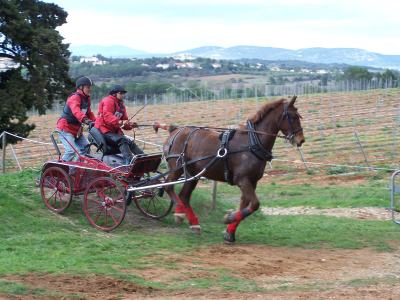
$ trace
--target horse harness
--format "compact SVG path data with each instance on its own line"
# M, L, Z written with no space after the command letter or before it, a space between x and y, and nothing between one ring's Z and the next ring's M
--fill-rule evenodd
M222 159L224 163L224 180L233 186L233 180L231 172L229 168L228 159L228 154L234 154L249 151L256 156L259 160L271 161L273 157L271 151L266 149L263 147L251 121L247 121L248 138L249 142L248 146L242 149L233 151L229 149L229 142L234 136L236 132L236 129L229 129L221 133L219 137L221 141L220 146L216 154L205 156L187 161L185 154L190 139L196 131L200 130L200 128L192 127L189 132L182 147L182 151L178 154L171 154L172 147L177 137L185 127L179 128L169 140L167 147L168 149L166 157L166 160L173 158L177 158L176 167L173 171L183 168L185 180L190 175L187 169L187 166L202 160L211 159L203 169L207 169L213 165L217 161Z
M263 161L271 161L273 157L271 150L266 149L261 143L258 133L261 132L256 131L253 123L249 119L246 124L246 130L248 133L248 146L242 149L232 151L229 148L229 142L233 137L236 132L236 129L229 129L222 132L219 137L221 141L220 146L216 154L205 156L187 161L185 155L188 144L190 139L195 132L201 129L207 130L207 129L189 126L178 128L178 129L169 141L168 150L166 157L167 162L169 158L177 158L176 167L173 171L183 167L185 179L188 179L188 174L187 166L202 160L211 159L202 170L205 170L214 164L218 160L223 159L224 163L224 180L232 185L232 175L229 168L228 159L228 154L234 154L249 151L259 159ZM293 128L293 121L288 109L289 105L285 102L284 106L282 116L278 124L278 129L283 120L287 118L290 129L290 133L284 137L274 133L274 136L283 138L287 140L291 140L299 132L303 130L301 127L295 131ZM170 154L174 142L179 134L183 129L188 127L191 128L189 133L187 136L180 154ZM196 174L195 178L200 179ZM298 117L302 117L297 113Z

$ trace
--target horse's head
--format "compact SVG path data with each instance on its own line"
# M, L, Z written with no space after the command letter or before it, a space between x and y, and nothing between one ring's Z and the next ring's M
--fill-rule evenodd
M300 147L305 141L304 134L303 136L303 131L300 120L303 117L297 112L297 108L294 105L297 96L293 96L289 103L283 102L283 110L282 114L279 119L278 124L278 129L283 133L293 146L297 146Z

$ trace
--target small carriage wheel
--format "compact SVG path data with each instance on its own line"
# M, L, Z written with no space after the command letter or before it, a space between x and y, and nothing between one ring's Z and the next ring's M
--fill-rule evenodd
M160 219L168 215L171 210L173 205L173 201L169 197L162 187L155 187L136 192L133 196L133 199L138 209L142 213L147 217L154 219ZM162 183L159 179L155 181L150 181L147 185L152 185Z
M61 213L69 207L71 203L72 197L72 183L71 179L65 170L57 166L53 166L46 169L43 173L41 177L40 184L41 195L43 200L46 207L52 211L57 213Z
M88 185L84 195L83 208L84 213L91 225L97 229L103 231L110 231L119 226L125 217L126 209L126 203L123 191L118 186L116 181L109 177L100 177L91 181Z

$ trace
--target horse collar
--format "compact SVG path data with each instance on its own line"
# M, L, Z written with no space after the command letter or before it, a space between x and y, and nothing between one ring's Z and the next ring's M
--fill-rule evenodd
M271 161L273 159L272 152L269 150L265 149L265 148L261 143L260 139L255 131L254 124L249 120L248 119L247 124L249 143L249 148L252 153L258 158L261 160Z

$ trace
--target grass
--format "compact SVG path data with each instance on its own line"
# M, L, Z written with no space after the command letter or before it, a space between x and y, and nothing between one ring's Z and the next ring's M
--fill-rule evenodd
M54 214L47 210L42 202L38 190L32 185L38 172L32 171L24 171L19 173L0 175L0 218L2 222L0 233L0 276L32 273L75 274L82 275L96 273L132 281L141 285L165 289L187 289L194 286L200 288L218 287L226 290L243 291L259 291L258 287L252 280L240 281L232 274L225 270L216 269L213 278L190 279L164 284L146 280L138 276L126 274L125 270L143 269L155 266L154 257L176 253L186 252L222 242L222 232L226 226L222 224L222 218L226 209L235 208L239 198L238 189L227 185L219 185L216 211L210 211L210 191L206 189L196 189L193 198L193 206L201 221L203 231L201 236L192 235L186 225L178 225L174 223L172 215L161 221L149 220L136 213L133 207L129 208L127 218L118 229L110 233L99 232L90 226L81 211L79 202L75 201L64 215ZM398 226L389 221L371 221L319 216L265 216L259 211L242 223L237 233L238 244L254 244L287 247L320 248L341 248L354 249L371 247L379 251L392 251L391 241L400 241L400 233ZM389 192L371 183L364 186L339 187L333 186L321 187L309 185L294 185L272 184L260 185L257 190L263 205L274 206L293 206L304 205L322 208L333 207L388 206ZM32 294L39 293L20 284L12 283L2 280L0 284L0 293L14 295L28 293Z
M334 185L324 186L317 186L309 184L280 184L274 182L258 186L257 190L257 194L263 206L274 207L310 206L318 208L355 207L389 207L390 197L389 191L387 187L388 183L380 182L372 182L361 185L349 186L338 186ZM232 196L238 188L225 185L220 185L218 189L219 196L226 199L239 200L239 196ZM310 175L310 182L312 182L312 178Z

